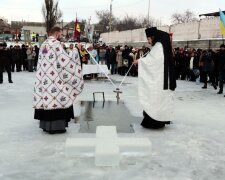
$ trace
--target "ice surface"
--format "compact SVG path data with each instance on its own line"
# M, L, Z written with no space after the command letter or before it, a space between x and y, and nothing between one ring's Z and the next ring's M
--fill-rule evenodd
M150 138L134 138L128 137L130 138L118 138L117 141L118 144L120 149L120 152L125 154L129 155L129 153L139 155L150 155L152 151L152 145L149 139ZM151 158L150 156L149 158Z
M117 133L116 126L97 126L96 131L96 137L99 138L109 138L109 139L113 138L113 139L117 138Z
M117 145L116 138L105 138L99 137L101 138L97 138L95 154L95 165L98 166L119 166L120 159L120 155L119 146Z
M94 138L68 138L66 141L65 149L66 153L65 151L67 157L71 157L84 156L92 156L94 151L95 151L96 145L96 139Z
M216 94L216 91L209 84L208 89L201 90L202 84L197 86L195 82L178 81L178 87L175 93L175 117L173 124L161 130L149 130L145 129L140 126L140 120L133 122L135 131L135 137L132 133L128 134L119 133L118 136L124 138L131 137L135 138L140 137L145 137L150 139L152 143L152 153L151 158L140 157L136 157L135 161L130 157L122 159L119 167L113 168L96 167L93 158L69 158L65 157L65 142L67 138L71 138L75 136L81 138L93 138L93 134L79 134L79 124L70 123L66 134L54 135L49 135L43 132L39 127L38 121L33 119L32 98L32 94L35 74L26 72L16 72L12 74L14 84L7 83L7 74L4 72L4 83L0 85L0 180L69 180L73 179L86 180L145 180L149 179L154 180L224 180L225 174L225 145L224 141L225 133L225 98L221 95ZM124 101L131 114L137 117L142 117L142 109L138 101L137 94L137 78L129 77L125 81L126 85L122 87L121 101ZM93 99L93 93L100 90L105 92L106 100L111 100L116 101L114 90L115 88L107 81L98 80L100 81L85 82L84 92L77 100L89 101ZM110 77L119 82L124 78L121 76L114 75Z
M68 138L66 141L65 151L67 157L88 156L95 156L95 166L118 166L120 161L120 154L132 156L149 155L151 154L151 148L152 146L150 140L147 138L130 138L132 137L125 138L117 137L117 131L116 126L97 126L96 131L96 138Z

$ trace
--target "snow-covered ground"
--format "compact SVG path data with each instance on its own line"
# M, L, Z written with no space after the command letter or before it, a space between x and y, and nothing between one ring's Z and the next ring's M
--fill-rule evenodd
M119 136L129 136L148 137L151 141L153 145L153 149L152 156L147 158L141 157L130 158L124 157L119 167L95 167L93 157L75 158L69 158L65 157L64 149L65 141L68 137L88 137L94 134L78 134L79 125L71 122L66 134L50 135L43 132L39 127L38 121L33 119L32 98L33 85L35 74L27 72L20 72L18 73L13 73L13 84L8 84L6 73L4 73L4 83L0 85L0 179L3 180L114 180L179 180L225 180L225 98L221 95L217 95L215 90L211 87L205 90L201 90L201 86L191 82L178 81L178 87L175 93L175 117L173 124L161 130L150 130L144 129L138 124L141 122L134 122L135 134L119 134ZM137 94L137 78L128 77L123 88L123 93L121 97L133 116L142 117L142 109L138 101ZM78 100L93 100L92 93L100 90L105 92L106 100L116 100L113 86L108 81L96 81L86 82L84 91ZM123 77L114 75L112 78L117 81L121 81Z

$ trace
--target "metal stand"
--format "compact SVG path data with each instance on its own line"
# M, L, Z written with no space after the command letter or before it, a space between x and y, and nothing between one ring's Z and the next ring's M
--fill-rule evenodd
M105 102L105 99L104 92L94 92L93 95L93 99L95 103L95 94L97 93L101 93L103 96L103 102Z
M93 95L93 109L95 105L95 94L97 93L101 93L103 96L103 106L102 107L104 108L105 99L104 92L94 92Z
M117 104L119 104L120 97L119 94L123 92L119 90L121 89L117 88L115 89L117 90L112 91L118 94L116 96L117 100Z

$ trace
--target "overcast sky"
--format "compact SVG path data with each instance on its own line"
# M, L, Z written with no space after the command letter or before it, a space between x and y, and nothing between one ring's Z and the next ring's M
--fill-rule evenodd
M150 0L150 16L156 19L161 20L162 24L169 24L171 15L176 12L181 13L188 9L195 13L197 15L205 13L218 11L220 7L220 10L225 10L225 0ZM44 20L41 12L41 8L43 4L44 0L0 0L0 17L5 17L8 21L15 20L19 21L23 20L28 21L36 21L40 22ZM64 22L69 22L75 19L76 11L79 19L84 19L88 20L91 16L91 23L95 23L99 20L96 17L96 10L104 10L109 9L111 0L59 0L59 7L63 13L63 18ZM123 18L127 14L134 17L140 17L147 16L148 12L148 6L149 0L113 0L112 4L113 10L113 14L119 18Z

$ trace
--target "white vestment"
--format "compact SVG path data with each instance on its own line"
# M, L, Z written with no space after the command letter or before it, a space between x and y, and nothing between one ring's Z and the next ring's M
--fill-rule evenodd
M144 111L152 118L159 121L171 121L173 118L173 93L174 92L169 89L165 90L163 89L164 81L164 56L162 44L158 41L153 47L150 52L147 56L139 60L138 70L139 82L139 88L138 90L140 102L143 107Z
M193 63L194 57L191 57L190 62L190 69L193 70Z

